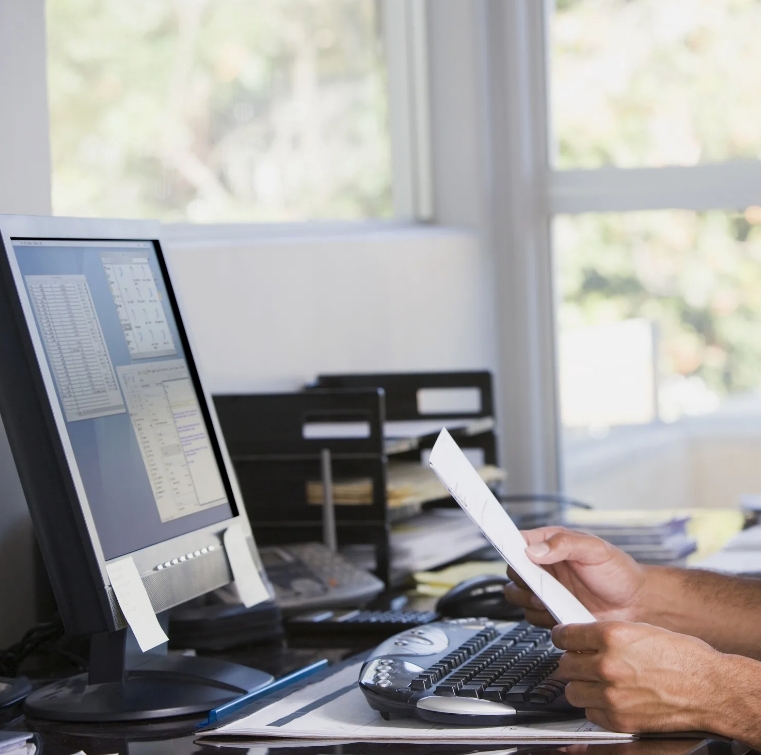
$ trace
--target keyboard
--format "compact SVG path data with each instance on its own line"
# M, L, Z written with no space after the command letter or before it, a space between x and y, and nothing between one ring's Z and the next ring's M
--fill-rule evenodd
M434 611L408 610L363 610L359 609L331 610L327 609L312 611L289 618L286 625L289 632L301 634L361 637L365 637L369 634L380 634L376 641L400 631L435 621L441 617Z
M485 619L456 619L440 621L406 630L385 641L370 654L360 672L359 685L370 706L387 719L398 717L416 717L430 722L466 725L501 725L555 720L583 715L582 711L570 705L564 697L565 683L552 678L562 652L552 645L549 631L534 627L525 622L496 622Z

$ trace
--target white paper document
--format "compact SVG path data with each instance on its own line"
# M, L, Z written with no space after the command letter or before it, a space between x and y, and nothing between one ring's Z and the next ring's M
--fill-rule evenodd
M107 565L106 568L117 600L126 620L133 632L140 648L145 652L169 640L159 623L142 580L132 557L128 557L119 561Z
M202 735L202 741L227 742L231 744L255 737L341 741L374 741L416 743L421 742L460 742L497 741L506 743L533 742L619 741L632 739L632 735L611 733L583 719L521 726L517 725L486 727L450 726L422 721L414 718L385 721L378 712L371 709L358 686L358 677L362 661L352 664L269 705L244 718Z
M572 593L543 568L533 563L525 553L526 543L516 526L446 429L443 428L432 450L429 464L460 506L480 529L488 540L531 589L542 601L555 619L562 624L594 622L595 618Z
M761 574L761 551L757 550L742 551L738 550L724 550L709 556L693 565L694 568L706 569L723 573L740 575L755 574Z
M722 550L726 551L757 551L761 555L761 526L757 525L740 532L727 543Z
M249 608L270 598L268 591L263 581L249 549L245 534L238 524L234 524L225 531L223 539L227 555L233 574L239 598L245 607Z

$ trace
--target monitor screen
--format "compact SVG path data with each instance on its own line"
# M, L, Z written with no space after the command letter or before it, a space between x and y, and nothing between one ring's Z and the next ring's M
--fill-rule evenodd
M37 332L56 394L50 400L58 403L59 431L66 434L70 465L75 464L106 561L237 516L233 496L195 368L157 245L149 241L83 241L13 238L14 254L30 306L30 329Z

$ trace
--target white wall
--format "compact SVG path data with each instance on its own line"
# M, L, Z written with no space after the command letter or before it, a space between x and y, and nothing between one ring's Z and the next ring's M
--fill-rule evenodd
M50 157L46 79L46 46L44 16L44 0L1 0L0 5L0 90L3 100L2 117L0 121L0 214L49 214L51 210L50 191Z
M50 165L47 110L44 0L0 0L0 92L4 101L0 123L0 213L50 214ZM0 648L17 640L35 619L31 524L3 426L0 421Z
M179 241L169 228L166 239L175 282L210 390L221 393L294 389L321 372L475 369L492 367L493 355L483 308L484 286L479 245L473 234L464 231L401 227L379 231L355 232L318 237L204 242Z

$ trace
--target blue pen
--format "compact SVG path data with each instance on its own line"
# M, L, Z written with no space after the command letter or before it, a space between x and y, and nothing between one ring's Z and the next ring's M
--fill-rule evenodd
M201 727L205 727L217 723L222 718L236 712L250 703L273 692L293 684L306 678L327 667L328 663L327 659L323 659L304 667L274 681L268 685L257 689L217 708L210 711L208 718Z

